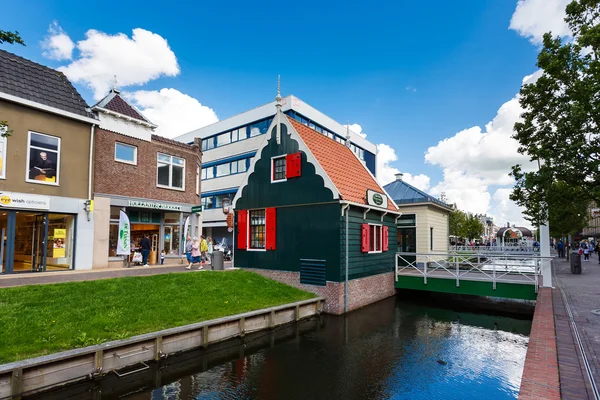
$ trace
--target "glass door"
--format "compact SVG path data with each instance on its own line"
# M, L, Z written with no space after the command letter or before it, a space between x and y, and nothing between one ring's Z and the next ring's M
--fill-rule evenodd
M47 225L47 214L38 214L34 216L33 220L32 257L31 265L32 267L32 271L39 272L45 271L46 267L46 257Z
M399 228L397 232L398 247L398 251L406 253L416 253L416 228ZM409 263L412 263L416 260L416 256L407 255L403 255L399 262L399 266L405 266Z

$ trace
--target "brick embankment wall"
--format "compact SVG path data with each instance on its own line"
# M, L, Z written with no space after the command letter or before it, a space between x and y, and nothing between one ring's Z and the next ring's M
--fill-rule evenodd
M295 272L255 269L247 269L264 276L318 295L326 299L324 310L326 313L339 315L344 313L344 282L327 282L326 286L305 285L300 283L300 274ZM348 287L349 299L348 307L349 311L353 310L395 295L394 278L394 273L392 272L363 278L351 280Z
M537 399L552 400L561 398L560 392L556 337L552 296L552 288L540 288L536 304L524 369L519 395L519 400L530 400Z

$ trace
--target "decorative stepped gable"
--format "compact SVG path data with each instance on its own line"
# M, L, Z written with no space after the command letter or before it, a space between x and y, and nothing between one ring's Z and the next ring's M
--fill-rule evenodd
M119 91L113 88L105 97L92 107L93 111L97 112L100 118L100 127L105 130L148 141L151 141L153 131L157 126L149 120L134 106L121 96Z
M385 209L391 212L398 212L398 208L365 166L348 147L290 118L279 111L259 149L258 153L233 201L235 209L247 209L272 205L317 203L335 200L346 201L374 209L383 209L368 204L366 191L371 190L388 196L388 203ZM286 154L303 153L301 164L302 176L313 175L319 176L323 187L329 189L329 194L308 193L300 186L296 189L294 198L287 199L277 198L283 195L276 186L267 181L263 182L259 176L270 176L271 157L278 155L277 150L282 145ZM281 128L280 139L281 144L277 143L277 122L279 118ZM297 185L292 179L285 184L295 186ZM252 185L247 185L251 179Z

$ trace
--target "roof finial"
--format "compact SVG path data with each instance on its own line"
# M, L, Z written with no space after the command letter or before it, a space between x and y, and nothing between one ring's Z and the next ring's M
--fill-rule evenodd
M277 93L276 99L277 103L277 107L281 107L281 102L282 98L280 92L280 75L278 75Z

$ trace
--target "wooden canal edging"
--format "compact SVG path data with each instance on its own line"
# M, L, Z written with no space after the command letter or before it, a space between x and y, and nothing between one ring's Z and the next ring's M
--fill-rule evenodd
M164 358L169 355L207 346L233 338L294 322L320 314L323 310L324 299L319 297L313 299L192 324L136 336L128 339L108 342L100 345L85 347L16 362L0 365L0 399L17 399L25 393L29 394L50 389L68 383L95 377L112 372L119 376L130 375L149 368L145 362Z

